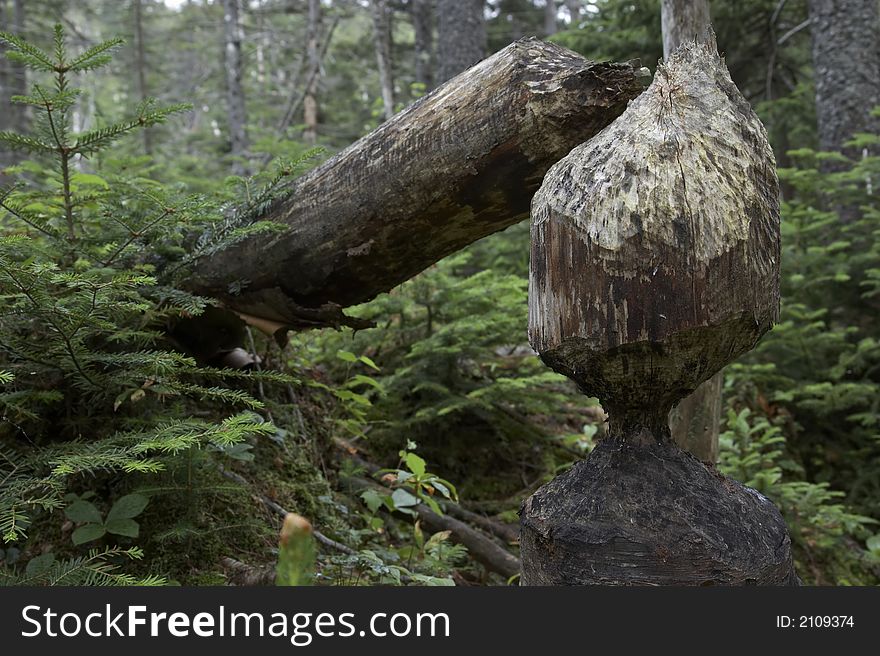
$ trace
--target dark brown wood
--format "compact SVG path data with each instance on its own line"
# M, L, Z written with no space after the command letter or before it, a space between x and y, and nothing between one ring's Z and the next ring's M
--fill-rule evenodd
M303 311L312 310L315 325L325 318L316 308L338 308L364 302L404 281L445 256L482 237L520 221L528 215L529 204L549 166L610 123L643 88L648 72L634 64L594 63L556 45L528 38L513 44L432 92L345 150L293 183L286 196L270 207L263 218L280 221L290 228L284 234L255 238L196 265L187 283L191 290L221 298L227 306L245 314L296 325ZM229 293L233 282L242 287L241 293Z
M672 440L667 417L672 407L734 358L751 348L777 318L779 301L779 204L775 162L762 124L734 86L710 36L708 42L684 44L659 71L651 86L610 126L552 167L533 202L529 332L531 343L548 365L574 380L585 394L598 397L609 414L608 435L585 460L526 499L521 511L521 547L524 584L670 584L675 585L796 584L786 523L771 502L682 451Z
M524 585L794 585L799 583L793 568L790 539L783 519L771 500L706 466L673 444L634 445L624 441L606 440L599 444L589 457L549 483L525 501L522 512L521 544Z

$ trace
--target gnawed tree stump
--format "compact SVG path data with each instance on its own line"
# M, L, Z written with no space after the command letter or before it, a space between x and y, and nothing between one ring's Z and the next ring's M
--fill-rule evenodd
M683 47L660 69L651 86L610 126L552 167L533 202L529 338L547 365L573 379L585 394L598 397L609 415L608 438L585 462L540 490L522 506L523 583L659 583L678 584L783 583L792 580L790 542L779 513L769 502L683 453L671 442L668 412L682 398L755 343L777 318L779 263L778 188L774 158L761 123L732 82L712 41Z
M285 223L288 231L254 238L197 263L185 284L194 292L221 299L227 307L256 319L266 319L285 326L362 325L346 319L340 309L372 299L468 244L527 218L532 197L549 167L575 147L611 123L645 87L650 73L633 63L595 63L555 44L524 38L444 84L326 162L293 182L286 195L270 206L260 218Z
M526 500L523 511L521 546L523 561L522 583L526 585L664 585L796 585L788 533L780 513L769 499L708 467L672 443L637 445L621 440L603 440L588 458L547 484Z

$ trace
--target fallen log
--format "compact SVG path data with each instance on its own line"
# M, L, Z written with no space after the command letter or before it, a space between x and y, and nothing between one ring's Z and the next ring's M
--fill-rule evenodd
M347 324L340 309L370 300L472 242L527 218L531 199L551 165L613 121L649 82L649 72L634 63L595 63L557 45L526 38L511 45L433 91L331 159L291 183L284 197L271 204L260 218L284 223L288 230L269 236L257 236L194 264L185 284L194 292L215 297L239 313L293 327Z

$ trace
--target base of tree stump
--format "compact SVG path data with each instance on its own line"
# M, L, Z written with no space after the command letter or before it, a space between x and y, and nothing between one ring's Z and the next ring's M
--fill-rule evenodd
M521 510L522 585L797 585L788 533L780 512L768 498L711 468L671 443L636 445L609 438L601 442L587 458L547 484L524 501Z

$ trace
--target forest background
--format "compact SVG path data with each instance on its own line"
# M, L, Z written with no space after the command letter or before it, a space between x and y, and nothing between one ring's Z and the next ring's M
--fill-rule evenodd
M223 335L201 333L195 317L210 311L211 302L180 289L187 263L270 226L252 220L292 177L339 151L471 64L524 36L549 39L595 60L638 60L654 72L662 55L660 1L607 0L165 0L0 0L0 29L42 49L48 64L16 38L6 38L0 73L0 530L0 583L268 583L274 579L280 520L287 510L310 519L320 548L309 578L321 584L501 584L513 582L505 564L467 548L460 524L515 558L518 503L589 451L603 433L603 410L541 364L526 342L529 229L524 222L474 244L350 313L376 322L376 329L301 331L281 345L251 329L244 344L225 344ZM880 181L880 25L877 0L729 0L711 2L712 22L732 77L767 127L782 182L783 301L780 322L755 350L725 370L719 468L770 497L784 512L803 581L823 585L876 584L880 579L880 220L876 191ZM64 131L48 149L53 115ZM71 65L60 91L57 61ZM82 146L64 155L64 139Z

